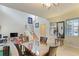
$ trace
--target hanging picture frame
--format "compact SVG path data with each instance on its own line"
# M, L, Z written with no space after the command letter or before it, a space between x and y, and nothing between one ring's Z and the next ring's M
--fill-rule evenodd
M35 28L39 28L39 23L35 23Z
M62 22L58 22L57 25L57 33L58 31L57 36L59 38L64 38L65 36L65 28L64 21L60 21Z
M51 22L50 25L50 31L49 31L51 36L57 36L57 23L55 22Z
M30 17L28 17L28 24L33 24L33 19Z

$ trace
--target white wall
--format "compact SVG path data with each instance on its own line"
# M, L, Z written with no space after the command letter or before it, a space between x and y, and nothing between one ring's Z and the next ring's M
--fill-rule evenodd
M11 31L12 32L24 33L25 30L26 32L25 25L27 22L28 17L32 17L34 22L35 18L37 23L38 21L41 25L42 24L44 23L48 25L45 26L49 27L48 23L49 25L49 22L45 19L37 16L37 20L35 17L36 16L26 13L22 12L9 8L8 8L4 6L0 6L0 25L2 26L1 31L1 33L5 35L9 35ZM35 27L35 32L38 36L39 32ZM49 30L47 27L47 30L46 30L49 35ZM27 23L27 25L28 25L28 24Z
M2 6L0 6L0 24L2 28L1 29L1 33L5 35L9 35L10 32L14 32L23 33L25 30L25 24L28 16L33 16L30 14L25 13L12 9Z

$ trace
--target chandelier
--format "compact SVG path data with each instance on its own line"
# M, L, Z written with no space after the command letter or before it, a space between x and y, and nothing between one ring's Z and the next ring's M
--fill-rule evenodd
M42 4L44 8L50 9L51 7L55 7L59 6L59 3L44 3Z

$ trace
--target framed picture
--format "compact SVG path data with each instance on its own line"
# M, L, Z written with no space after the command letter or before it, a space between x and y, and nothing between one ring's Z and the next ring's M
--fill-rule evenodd
M49 31L51 36L57 36L57 23L55 22L51 22L50 25L50 31Z
M39 23L35 23L35 28L39 28Z
M57 34L58 38L64 38L65 36L65 28L64 21L56 23L58 24L57 27L58 25L57 29L58 27L57 32L58 30L58 36Z
M30 17L28 17L28 24L33 24L33 19Z

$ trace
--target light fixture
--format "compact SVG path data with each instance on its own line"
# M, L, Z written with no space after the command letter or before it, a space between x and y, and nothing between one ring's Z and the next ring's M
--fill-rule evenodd
M58 3L42 3L43 7L44 7L48 9L50 9L52 7L56 7L60 4Z

